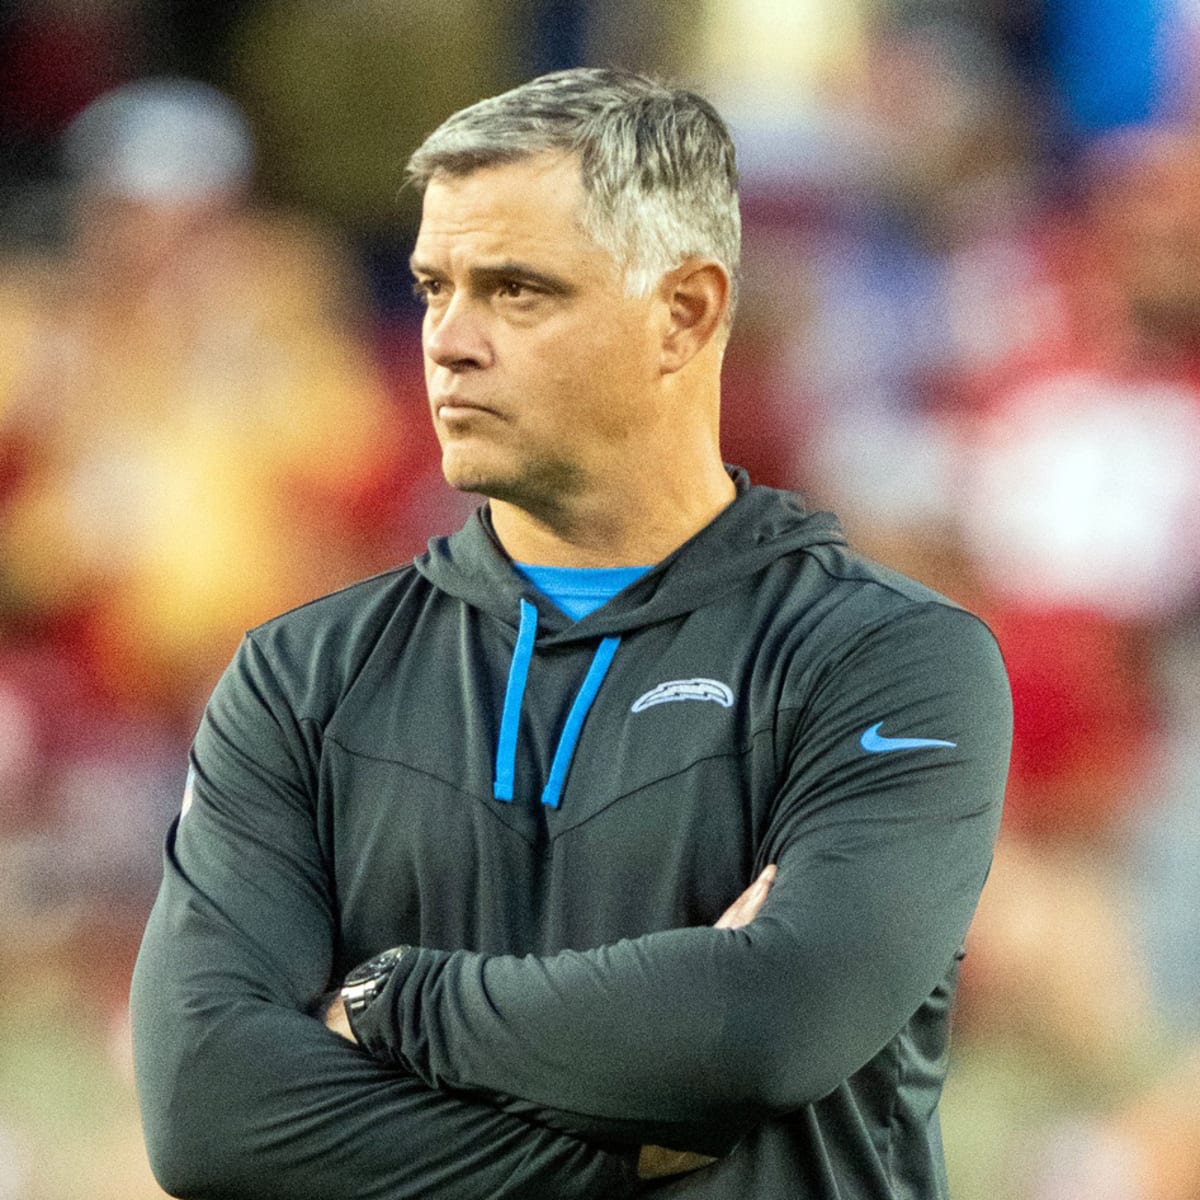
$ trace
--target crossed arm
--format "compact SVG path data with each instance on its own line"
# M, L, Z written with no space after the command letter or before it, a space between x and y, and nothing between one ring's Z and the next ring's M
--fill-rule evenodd
M186 828L169 838L165 883L150 920L134 976L131 1004L139 1095L151 1165L167 1193L197 1200L324 1200L342 1194L373 1200L497 1197L506 1200L616 1200L637 1192L636 1149L605 1146L541 1126L478 1099L441 1093L372 1059L329 1033L312 1014L312 1002L327 986L333 937L325 905L306 895L302 874L284 901L277 873L288 860L263 848L229 863L229 871L248 873L234 881L212 862L203 865L185 845Z
M638 1193L640 1179L692 1170L710 1160L651 1147L622 1146L554 1130L478 1098L449 1094L373 1059L327 1031L311 1014L312 998L326 986L331 933L322 914L325 907L282 843L228 866L230 871L255 870L259 876L248 905L233 902L248 880L212 880L223 868L208 862L209 888L198 886L196 857L183 849L178 828L169 838L164 886L149 924L134 978L132 1001L140 1099L152 1166L166 1192L187 1197L323 1200L338 1193L383 1200L417 1197L571 1198L609 1200ZM727 927L752 919L766 893L769 877L745 893L721 919ZM283 902L281 886L293 889Z
M637 1164L638 1178L651 1179L692 1171L716 1161L714 1157L689 1151L678 1151L652 1144L643 1144L640 1149ZM761 910L778 869L772 864L763 870L760 874L722 914L714 924L715 929L740 929L750 924ZM352 1044L357 1045L358 1041L351 1026L346 1007L337 992L324 1008L323 1019L327 1028Z
M416 948L405 954L370 1006L354 1019L364 1049L440 1091L471 1096L577 1136L659 1144L709 1155L724 1155L752 1127L820 1100L874 1057L901 1029L942 981L959 947L987 869L995 808L982 800L951 819L937 805L903 823L879 817L897 798L886 790L864 797L867 812L853 819L837 807L805 823L804 832L785 840L777 877L757 919L741 929L688 928L663 931L589 950L538 958Z

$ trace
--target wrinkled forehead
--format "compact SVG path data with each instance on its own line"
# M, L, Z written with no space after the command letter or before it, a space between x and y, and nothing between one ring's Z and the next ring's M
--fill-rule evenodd
M602 253L585 230L583 219L585 195L577 157L560 153L541 153L505 163L491 164L466 172L437 172L425 188L421 222L414 250L414 260L423 262L458 253L528 257L533 252L572 256Z
M457 203L491 202L505 204L517 195L536 201L569 202L581 206L585 196L582 168L578 155L557 151L538 151L513 158L494 161L454 163L435 172L425 184L423 214L429 210L431 198L436 205L444 204L448 199Z

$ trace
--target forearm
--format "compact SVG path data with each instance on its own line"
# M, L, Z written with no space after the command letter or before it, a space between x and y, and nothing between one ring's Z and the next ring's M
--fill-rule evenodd
M466 1090L503 1102L511 1096L564 1113L572 1130L722 1153L748 1127L774 1114L793 1110L828 1093L886 1044L941 981L957 949L986 870L986 832L965 821L939 878L914 889L910 872L881 840L873 853L861 846L857 862L783 867L761 918L742 931L699 928L663 932L593 950L538 959L420 951L402 959L401 969L356 1026L372 1054L403 1066L434 1087ZM989 813L975 818L991 830Z
M163 884L142 943L131 996L137 1081L151 1163L168 1192L197 1200L324 1200L341 1195L370 1200L561 1197L612 1200L636 1188L632 1153L617 1154L501 1112L494 1104L443 1094L383 1066L327 1031L311 1009L329 984L339 935L331 871L319 839L314 798L320 736L317 724L300 721L252 639L248 639L211 700L194 747L189 806L166 837Z
M435 1092L413 1078L392 1072L327 1032L316 1018L254 995L252 986L239 996L228 989L239 968L214 945L212 974L181 977L179 963L189 957L178 928L168 931L163 911L153 917L135 975L132 1000L139 1090L151 1163L163 1187L173 1195L226 1200L328 1200L329 1196L350 1195L368 1200L400 1200L404 1197L574 1197L599 1200L633 1194L633 1155L618 1155L499 1111L495 1106Z
M548 959L499 957L417 950L355 1025L365 1047L381 1061L395 1064L435 1088L484 1096L503 1108L576 1135L630 1143L656 1142L717 1154L724 1153L754 1119L741 1086L751 1068L743 1059L732 1077L717 1008L694 993L680 996L676 983L667 983L677 966L696 963L706 951L703 941L737 936L725 931L684 930ZM702 985L711 1001L718 989L716 964Z

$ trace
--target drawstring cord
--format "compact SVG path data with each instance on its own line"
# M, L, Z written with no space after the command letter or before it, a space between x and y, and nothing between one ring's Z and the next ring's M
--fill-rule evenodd
M537 612L535 606L521 598L518 632L506 688L497 748L493 794L495 799L511 803L514 797L516 753L521 710L536 636ZM566 778L585 719L596 697L618 648L620 639L611 635L601 641L568 714L554 754L549 775L541 797L542 804L555 809L559 807Z
M533 653L537 623L537 609L522 597L520 601L520 619L517 639L510 668L506 689L497 749L496 771L493 789L494 799L511 803L514 793L515 763L520 714L529 668Z
M543 804L555 809L559 807L563 786L585 718L597 694L618 647L620 638L607 636L600 644L569 712L555 752L549 776L541 797Z

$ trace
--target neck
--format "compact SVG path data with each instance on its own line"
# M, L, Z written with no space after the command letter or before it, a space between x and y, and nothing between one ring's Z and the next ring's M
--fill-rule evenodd
M737 491L721 460L719 434L721 346L712 341L680 370L662 375L658 391L643 407L644 418L625 440L592 457L582 469L580 485L559 491L548 505L491 500L492 526L508 554L516 560L536 565L598 567L648 565L661 561L712 521L734 500Z
M667 477L661 469L649 469L640 475L632 468L608 487L592 489L552 513L532 513L507 501L491 501L492 527L511 558L535 565L578 566L620 566L649 565L662 560L714 519L734 500L735 486L717 458L701 472Z

